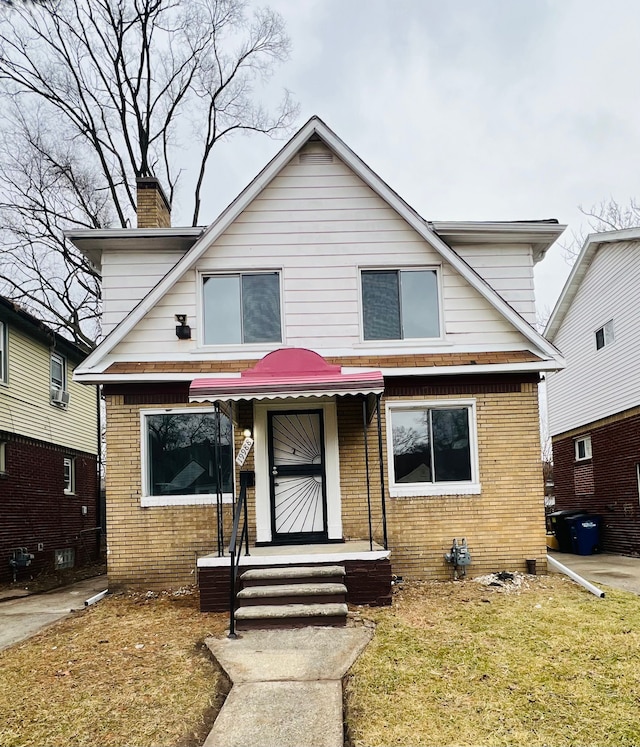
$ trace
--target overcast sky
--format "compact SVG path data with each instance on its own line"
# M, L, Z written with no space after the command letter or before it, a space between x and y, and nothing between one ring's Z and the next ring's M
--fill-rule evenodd
M416 210L428 220L513 220L555 218L569 225L565 240L585 226L577 206L588 207L612 196L622 203L640 195L640 2L634 0L352 0L271 0L268 4L283 15L294 47L290 61L280 68L269 86L274 94L286 86L301 104L298 127L315 113ZM211 222L282 146L282 142L256 136L239 138L220 147L212 164L202 222ZM536 287L540 313L550 313L570 269L556 244L536 270ZM187 221L178 204L174 224Z

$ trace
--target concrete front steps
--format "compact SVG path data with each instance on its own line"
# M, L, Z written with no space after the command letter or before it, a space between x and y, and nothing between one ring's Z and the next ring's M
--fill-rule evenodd
M242 588L237 595L238 607L235 614L237 630L273 628L287 628L316 625L325 626L344 626L347 618L346 587L344 583L345 570L342 565L323 566L295 566L246 570L240 577Z

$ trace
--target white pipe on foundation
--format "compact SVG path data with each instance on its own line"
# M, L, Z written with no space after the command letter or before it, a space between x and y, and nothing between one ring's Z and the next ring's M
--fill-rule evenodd
M564 565L559 562L554 558L547 554L547 564L559 572L564 574L582 586L590 592L600 598L604 598L606 593Z
M85 601L85 607L89 606L101 600L108 593L108 589L100 592L86 600Z

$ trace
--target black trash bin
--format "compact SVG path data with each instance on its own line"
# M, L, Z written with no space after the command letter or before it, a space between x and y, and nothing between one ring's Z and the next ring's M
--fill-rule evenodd
M590 555L600 552L601 546L601 538L602 516L590 514L586 514L581 516L573 517L568 520L571 535L572 553L580 555Z
M576 509L569 509L567 510L560 510L550 513L547 517L551 531L553 532L558 542L558 548L560 552L570 553L573 552L570 520L585 513L584 510Z

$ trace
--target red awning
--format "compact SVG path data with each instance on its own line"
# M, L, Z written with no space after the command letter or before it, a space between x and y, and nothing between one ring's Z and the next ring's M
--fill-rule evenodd
M357 394L379 394L383 392L384 384L382 373L377 371L343 374L340 365L332 365L314 351L297 348L284 348L268 354L252 368L242 371L239 377L229 378L199 378L194 380L190 387L189 397L191 402L210 401L235 401L243 399L270 399Z

